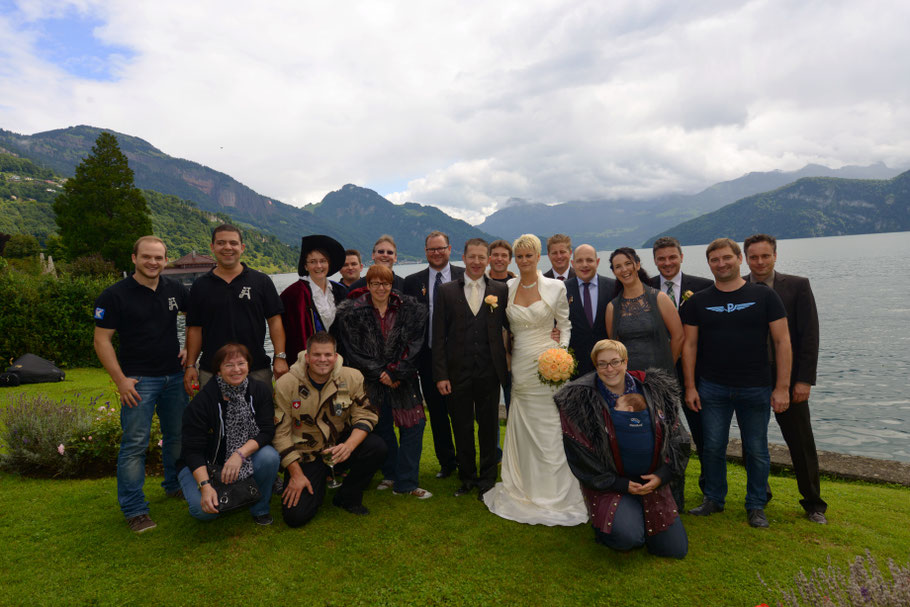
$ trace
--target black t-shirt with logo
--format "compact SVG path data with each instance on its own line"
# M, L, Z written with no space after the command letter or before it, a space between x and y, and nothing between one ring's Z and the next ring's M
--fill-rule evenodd
M680 308L681 319L684 324L698 327L698 345L696 375L713 382L736 387L755 387L772 385L772 371L769 360L768 345L769 323L787 316L779 295L765 286L746 282L741 288L731 292L720 291L714 286L695 293Z
M195 280L191 290L186 322L187 326L198 326L202 328L202 355L199 367L212 373L211 364L213 355L220 347L229 342L244 344L250 351L253 361L250 371L269 368L271 362L264 349L266 329L266 319L282 313L283 306L274 283L266 274L250 269L243 263L243 271L228 284L211 270Z
M130 275L104 290L96 300L93 315L97 327L116 330L119 337L118 361L124 374L128 376L161 376L180 373L182 369L178 356L177 314L186 311L189 297L187 289L178 281L161 276L155 291L139 283Z

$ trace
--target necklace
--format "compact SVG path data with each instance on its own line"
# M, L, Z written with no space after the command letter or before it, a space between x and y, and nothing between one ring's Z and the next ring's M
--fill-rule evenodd
M537 281L535 281L535 282L528 285L526 285L519 283L522 288L527 289L533 288L533 287L537 285Z

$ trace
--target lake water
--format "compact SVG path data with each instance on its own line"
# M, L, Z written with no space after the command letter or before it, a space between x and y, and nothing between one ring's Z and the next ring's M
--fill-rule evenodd
M819 449L886 459L910 461L910 399L907 388L910 359L910 232L787 240L779 240L777 270L810 278L820 315L821 337L817 384L812 390L810 401L815 437ZM683 247L684 257L683 272L711 278L704 253L705 245ZM295 273L272 276L279 292L298 278ZM644 267L652 277L656 272L650 249L639 249ZM396 265L395 272L403 276L422 270L427 264ZM600 274L612 277L608 264L609 252L600 252ZM768 436L774 442L784 442L772 415ZM540 269L544 271L550 267L547 257L542 255ZM453 262L461 255L454 253ZM744 262L743 273L749 271Z

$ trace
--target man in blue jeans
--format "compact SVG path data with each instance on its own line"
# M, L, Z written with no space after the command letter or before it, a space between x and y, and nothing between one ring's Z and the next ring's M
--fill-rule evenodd
M106 289L96 300L94 311L94 347L100 361L116 385L120 396L122 436L117 467L118 501L130 529L138 534L157 526L149 516L149 505L143 493L146 451L148 447L153 416L157 411L163 436L162 451L164 478L162 485L168 497L182 497L174 465L180 453L180 437L183 413L187 403L187 395L183 388L183 359L186 353L180 350L176 322L178 313L185 310L188 299L187 289L177 281L159 275L168 262L165 243L155 236L143 236L134 243L132 259L136 269L133 274ZM112 341L115 331L119 332L120 350L115 353Z
M735 412L740 427L747 481L745 505L749 524L754 527L769 527L764 511L770 463L767 440L767 431L771 409L778 413L788 409L791 351L786 314L781 298L771 289L745 281L741 276L742 253L737 243L727 238L718 238L707 247L706 256L715 280L714 285L693 295L679 310L685 331L683 366L686 405L692 410L701 412L704 452L700 457L705 477L704 502L688 513L703 516L723 511L727 491L726 474L726 451L732 417ZM772 375L768 350L769 332L775 348L776 375Z

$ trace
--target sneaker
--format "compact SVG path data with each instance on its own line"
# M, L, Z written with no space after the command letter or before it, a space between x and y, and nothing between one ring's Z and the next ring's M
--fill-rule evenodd
M185 499L182 489L179 488L173 491L166 491L165 494L167 498Z
M766 517L763 509L747 509L748 522L751 527L758 528L769 528L769 523Z
M395 482L389 479L385 479L380 482L376 488L378 490L384 490L392 488Z
M828 522L826 517L824 513L820 512L811 512L806 514L809 521L819 524L826 525Z
M131 531L132 531L138 534L153 529L158 525L150 518L148 514L140 514L127 519L127 523Z
M273 520L272 516L268 513L261 515L254 515L253 519L256 524L262 526L267 526L272 524Z
M689 514L697 516L708 516L715 513L724 512L724 507L709 499L705 498L700 506L693 508L688 511Z
M402 492L392 491L396 495L411 495L416 497L419 499L428 499L432 497L432 493L419 487L409 492Z

